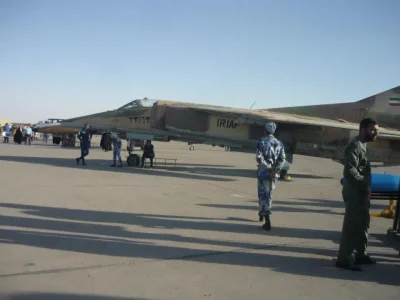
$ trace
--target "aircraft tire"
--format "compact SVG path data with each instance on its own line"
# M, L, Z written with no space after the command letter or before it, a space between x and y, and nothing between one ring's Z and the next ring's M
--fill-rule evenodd
M141 160L141 156L137 154L130 154L127 159L127 162L128 166L138 167L140 164Z

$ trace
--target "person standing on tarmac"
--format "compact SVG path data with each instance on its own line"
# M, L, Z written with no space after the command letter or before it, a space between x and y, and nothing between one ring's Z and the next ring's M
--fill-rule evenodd
M149 158L150 160L150 167L153 168L153 160L155 156L154 147L154 146L151 142L151 140L147 140L146 144L144 145L144 149L143 151L141 168L144 168L144 163L146 158Z
M5 136L4 137L4 143L9 143L9 139L11 130L11 127L7 122L4 127Z
M112 163L111 167L116 167L116 160L118 156L119 163L120 163L119 167L120 167L124 166L122 165L121 152L122 142L120 138L117 133L111 133L110 138L113 144L113 165Z
M91 138L91 134L89 130L89 124L85 124L84 128L78 133L78 139L80 140L81 156L78 158L76 158L76 161L79 166L80 159L81 161L82 159L82 165L86 165L85 160L85 155L86 157L89 153L90 143Z
M265 125L265 135L257 144L256 160L258 164L258 170L257 174L258 184L258 194L260 210L259 213L259 220L261 223L265 217L265 223L262 227L266 230L271 230L271 225L270 217L271 211L271 206L272 202L271 195L276 186L276 182L280 172L284 165L286 157L285 153L284 146L278 139L273 136L276 130L276 124L272 122L267 122Z
M359 135L349 143L345 150L344 159L344 169L343 173L345 182L343 183L342 194L345 205L345 213L343 222L342 233L339 247L339 251L336 263L336 267L355 271L362 271L360 264L374 264L377 262L368 255L366 250L368 242L368 231L370 223L370 216L369 212L371 192L371 168L370 163L367 157L367 143L375 141L377 137L379 128L377 122L371 118L365 118L360 122L359 129Z

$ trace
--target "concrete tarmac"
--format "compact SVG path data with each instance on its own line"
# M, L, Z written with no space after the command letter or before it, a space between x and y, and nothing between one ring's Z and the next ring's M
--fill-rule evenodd
M262 231L257 215L256 166L254 154L225 152L223 148L199 145L192 152L185 143L154 143L157 157L178 158L176 167L170 163L166 166L160 165L153 169L126 167L126 152L122 152L125 168L110 168L112 152L104 152L98 148L91 148L86 166L77 166L75 161L80 148L68 149L36 142L30 146L0 143L0 254L0 289L3 299L134 299L147 300L170 299L336 299L398 299L400 292L400 267L399 246L385 235L393 219L371 218L369 253L379 261L377 265L364 267L364 272L354 272L338 269L334 267L342 225L344 208L339 180L342 174L342 166L329 160L296 156L290 171L292 182L279 181L273 197L272 231ZM371 211L379 212L387 205L387 201L373 201ZM400 174L400 168L382 168L373 171Z

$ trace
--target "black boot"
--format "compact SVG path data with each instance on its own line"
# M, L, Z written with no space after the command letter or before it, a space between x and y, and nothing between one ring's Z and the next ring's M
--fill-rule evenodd
M109 166L112 167L116 167L116 160L113 161L115 162L111 165Z
M358 271L358 272L362 271L362 269L359 265L347 263L339 262L341 261L336 261L336 267L339 268L340 268L353 271Z
M259 220L261 223L264 219L264 212L263 211L259 211L258 216L259 216Z
M368 265L372 265L378 263L368 255L364 255L366 256L356 257L355 262L356 265L363 265L361 264Z
M123 167L122 160L119 160L120 165L117 167Z
M82 165L86 165L85 160L86 159L82 158Z
M80 157L75 159L77 160L76 161L76 162L78 166L81 159Z
M261 222L264 220L264 217L266 213L265 210L265 206L264 204L258 213L260 223Z
M266 212L264 218L265 216L265 224L261 227L264 229L268 231L271 230L270 212Z

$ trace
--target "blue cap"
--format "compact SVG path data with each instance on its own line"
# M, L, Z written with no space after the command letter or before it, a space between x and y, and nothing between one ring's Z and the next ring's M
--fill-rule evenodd
M271 121L265 123L265 128L267 132L273 134L276 130L277 127L275 123Z

